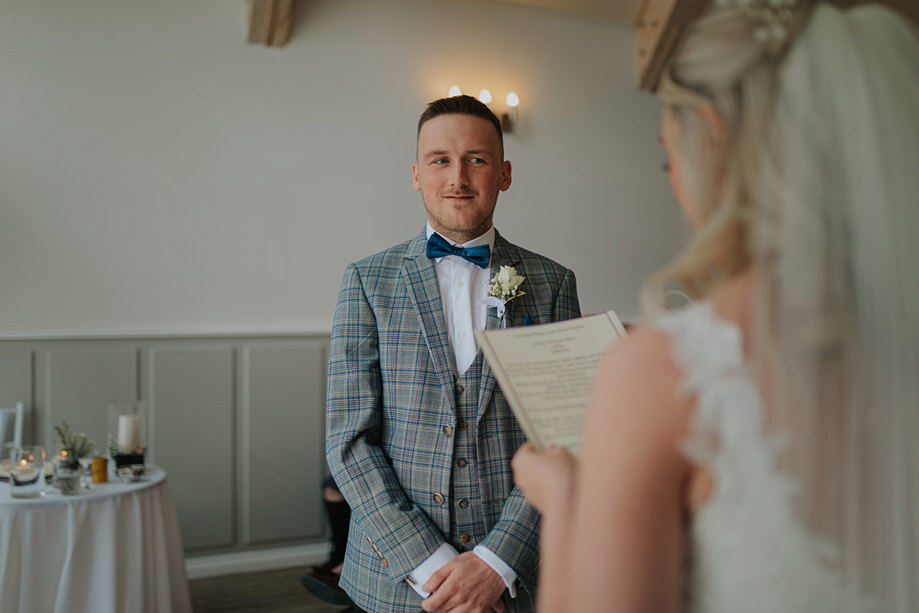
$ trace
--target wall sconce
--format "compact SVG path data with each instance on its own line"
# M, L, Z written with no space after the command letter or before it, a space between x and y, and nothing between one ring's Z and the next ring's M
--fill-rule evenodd
M507 112L501 113L496 113L500 120L503 132L508 133L512 133L517 122L518 117L519 97L515 92L509 92L506 97ZM492 101L492 95L489 89L482 89L479 93L478 98L481 102L490 105ZM450 97L461 95L462 91L458 85L454 85L450 87L448 95Z

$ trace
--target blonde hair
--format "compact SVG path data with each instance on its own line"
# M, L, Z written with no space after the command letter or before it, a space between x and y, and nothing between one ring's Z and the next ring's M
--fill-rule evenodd
M661 89L665 112L671 113L681 134L673 145L680 167L683 185L699 209L699 223L685 249L670 263L647 280L642 290L642 306L647 315L661 312L665 285L678 281L695 298L702 298L726 280L747 269L752 261L752 225L755 194L762 193L760 162L771 122L777 90L777 74L783 53L773 42L760 40L755 31L757 25L747 12L735 7L711 6L688 31L665 71ZM722 125L717 127L703 118L699 108L709 105L720 117Z

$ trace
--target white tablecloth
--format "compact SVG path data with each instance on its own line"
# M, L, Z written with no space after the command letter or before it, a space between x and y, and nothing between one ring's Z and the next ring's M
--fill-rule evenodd
M65 497L48 484L46 497L32 499L11 499L9 483L0 483L0 613L56 613L191 612L191 606L180 536L173 502L167 486L165 471L148 465L144 481L128 484L113 482L93 485L93 489Z

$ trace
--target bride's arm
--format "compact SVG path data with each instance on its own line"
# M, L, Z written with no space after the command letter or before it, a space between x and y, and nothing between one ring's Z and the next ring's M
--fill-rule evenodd
M537 451L529 444L523 446L513 460L515 479L529 501L541 512L541 555L538 608L541 613L590 612L638 612L669 613L681 610L685 529L685 491L691 467L678 451L678 445L687 433L692 402L677 396L680 374L671 361L667 337L655 331L640 329L616 346L598 370L587 419L581 461L577 463L561 449Z
M672 362L668 338L658 331L641 328L615 347L600 368L594 385L593 398L585 427L585 438L576 479L578 484L571 512L567 591L564 607L550 611L654 612L661 613L680 611L682 606L686 517L684 498L691 467L677 447L687 434L692 403L677 392L681 374Z
M525 443L511 461L516 482L529 502L541 512L540 535L540 554L538 600L538 611L559 612L565 610L570 552L569 547L571 536L571 513L574 494L574 475L576 463L573 457L564 449L552 447L539 451L531 443Z

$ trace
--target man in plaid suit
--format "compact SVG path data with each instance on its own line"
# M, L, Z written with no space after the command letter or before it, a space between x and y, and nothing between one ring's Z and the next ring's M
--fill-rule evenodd
M421 193L429 219L426 230L411 240L349 265L344 273L331 335L327 408L327 458L334 478L352 509L348 545L340 584L357 604L371 612L436 611L532 611L538 553L538 515L513 484L510 459L525 439L473 337L473 329L546 323L580 316L574 273L555 262L511 244L493 229L492 220L498 194L511 186L511 164L504 160L500 122L484 104L467 95L430 102L418 123L417 161L413 166L413 187ZM519 289L526 294L507 303L503 324L494 309L482 305L488 280L502 266L512 266L526 279Z

